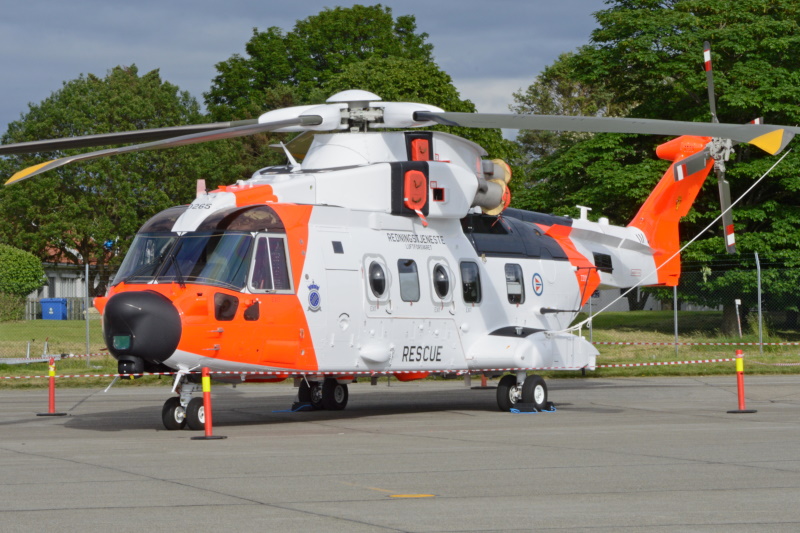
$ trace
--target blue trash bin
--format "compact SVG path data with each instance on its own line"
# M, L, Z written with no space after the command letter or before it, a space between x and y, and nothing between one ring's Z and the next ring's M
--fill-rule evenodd
M46 298L40 300L42 311L42 318L46 320L67 320L67 300L63 298Z

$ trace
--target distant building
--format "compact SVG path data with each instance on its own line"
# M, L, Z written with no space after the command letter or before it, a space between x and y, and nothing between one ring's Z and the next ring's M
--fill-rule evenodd
M42 265L48 282L40 289L28 295L26 307L25 318L30 319L41 318L42 309L40 303L40 299L51 298L62 298L67 300L67 309L68 319L82 319L84 315L84 310L86 291L85 266L72 263L53 254L52 260L43 262ZM90 313L96 314L89 299ZM90 263L90 278L92 277L93 265ZM98 288L95 282L94 289Z

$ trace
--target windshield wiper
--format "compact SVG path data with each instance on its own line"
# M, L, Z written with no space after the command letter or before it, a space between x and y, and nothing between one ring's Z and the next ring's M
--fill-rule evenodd
M170 258L175 269L175 278L181 288L186 288L186 284L185 284L183 276L176 258L176 254L170 254Z

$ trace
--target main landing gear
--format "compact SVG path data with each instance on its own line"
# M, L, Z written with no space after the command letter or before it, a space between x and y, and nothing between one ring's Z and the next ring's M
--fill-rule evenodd
M298 401L301 403L310 403L314 409L339 410L343 410L347 403L349 396L347 385L339 383L335 378L325 378L323 382L315 381L301 380L298 393Z
M192 375L180 375L176 376L175 390L180 394L168 399L162 407L162 422L167 430L179 430L187 427L191 430L202 430L205 426L205 418L204 405L202 397L191 397L194 392L201 390L201 385L195 382L197 378Z
M518 403L532 404L538 410L542 410L546 408L548 403L547 396L548 396L547 387L544 379L537 375L527 375L523 372L512 375L506 375L502 377L498 384L497 391L497 399L499 410L508 412Z

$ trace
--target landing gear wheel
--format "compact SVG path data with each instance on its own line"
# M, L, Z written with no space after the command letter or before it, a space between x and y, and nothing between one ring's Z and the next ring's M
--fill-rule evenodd
M498 406L501 411L508 412L521 400L522 394L522 387L518 386L516 376L508 374L502 377L497 386L497 400Z
M522 401L525 403L533 403L537 410L542 410L546 408L547 404L547 395L548 397L547 387L544 379L537 375L529 375L526 378L522 386Z
M330 410L343 410L347 403L349 395L347 385L341 384L335 379L326 377L321 388L322 403L325 409Z
M304 379L300 383L298 394L298 401L301 403L310 403L313 409L318 410L324 408L322 401L322 390L319 382L309 382Z
M168 399L165 403L162 409L162 422L167 430L181 430L186 424L186 410L181 406L179 397L175 396Z
M188 404L186 410L186 421L187 425L190 430L203 430L205 427L205 421L204 404L203 399L198 397L199 398L192 398Z

